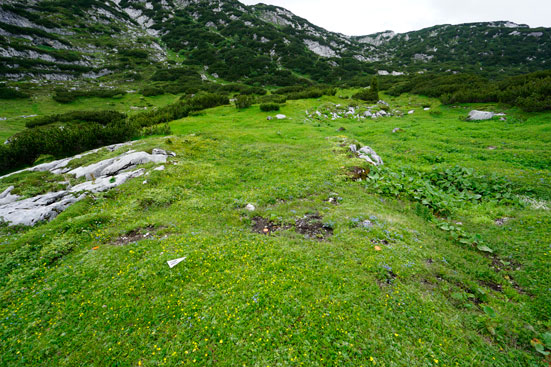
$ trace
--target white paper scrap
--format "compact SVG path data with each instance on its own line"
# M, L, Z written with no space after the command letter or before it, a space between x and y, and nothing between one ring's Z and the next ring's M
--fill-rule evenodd
M174 260L167 261L168 264L170 268L173 268L180 263L186 259L186 257L182 257Z

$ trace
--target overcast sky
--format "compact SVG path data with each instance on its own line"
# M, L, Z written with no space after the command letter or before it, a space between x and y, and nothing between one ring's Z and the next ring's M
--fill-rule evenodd
M551 0L396 0L266 0L262 1L246 0L239 0L248 5L262 3L275 5L283 7L319 26L331 31L343 33L347 35L364 35L387 30L392 30L400 33L424 28L440 24L453 24L486 21L506 20L521 24L527 24L533 27L545 26L551 28Z

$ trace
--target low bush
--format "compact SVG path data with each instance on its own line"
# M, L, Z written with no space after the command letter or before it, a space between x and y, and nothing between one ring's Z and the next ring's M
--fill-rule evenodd
M77 154L84 151L107 145L128 141L138 134L136 127L125 121L117 121L107 125L91 122L72 124L42 126L26 130L10 138L10 143L0 146L0 172L5 173L22 166L31 165L42 155L47 154L52 155L57 159Z
M99 111L73 111L65 113L40 117L30 120L26 123L26 127L29 128L46 125L59 122L96 122L105 125L126 119L126 114L120 112L109 110L101 110Z
M280 109L280 105L276 103L263 103L261 104L260 105L260 110L264 112L277 111L281 110Z
M273 103L282 104L286 102L287 101L287 97L286 95L272 94L270 95L266 95L258 98L259 102L262 103Z
M251 97L247 95L240 95L235 98L235 105L237 109L244 109L248 108L254 103L254 99Z
M335 88L319 88L313 87L315 88L309 88L299 92L295 92L287 94L287 99L290 100L308 99L313 98L319 98L325 95L328 96L333 96L337 93Z
M126 91L121 90L117 89L99 89L83 91L84 90L76 90L56 89L53 98L57 102L65 104L70 103L81 97L89 97L108 98L112 98L116 96L122 96L126 94Z
M167 123L165 124L161 124L142 128L141 133L142 136L166 135L170 135L172 132L169 124Z
M19 99L28 98L31 97L27 94L12 88L7 87L3 86L0 86L0 99Z

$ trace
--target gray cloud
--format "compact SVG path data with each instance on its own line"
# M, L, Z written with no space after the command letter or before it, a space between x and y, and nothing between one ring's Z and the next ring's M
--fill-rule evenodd
M533 27L544 26L551 27L551 0L525 0L521 2L517 0L423 0L387 0L383 1L361 0L340 0L336 2L332 0L265 0L261 2L284 7L315 24L331 31L352 35L363 35L388 30L400 32L412 31L439 24L452 24L487 21L506 20L529 25ZM241 0L244 4L252 5L260 2L253 0Z

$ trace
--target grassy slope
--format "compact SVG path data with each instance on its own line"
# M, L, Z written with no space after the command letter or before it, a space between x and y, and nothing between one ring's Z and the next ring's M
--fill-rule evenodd
M547 363L530 347L530 340L551 327L549 319L551 254L548 241L551 225L548 212L486 204L458 209L452 218L463 222L465 230L481 234L501 258L515 263L515 269L495 272L490 258L450 240L445 233L415 214L412 203L376 196L360 182L346 181L343 168L361 163L346 156L334 137L341 135L372 146L391 168L406 164L423 169L438 161L440 166L462 165L509 176L520 187L536 188L539 198L550 199L549 143L551 138L548 114L530 116L522 123L485 122L477 124L458 121L465 109L444 109L441 117L433 117L419 107L428 101L414 97L395 100L392 104L419 110L412 116L363 122L343 120L329 124L304 122L304 111L324 101L290 101L282 111L291 119L269 122L256 106L241 112L226 106L172 123L174 137L148 139L139 143L145 148L162 147L176 151L178 156L165 172L152 172L146 185L137 179L114 191L74 205L54 221L29 231L7 232L0 240L0 309L1 365L108 365L129 366L178 365L271 366L275 365L484 366L543 366ZM324 241L310 240L290 229L267 236L251 232L251 220L257 214L289 225L304 214L318 212L335 233ZM139 228L155 237L124 246L113 245L120 236ZM358 227L356 221L370 218L376 225L371 231ZM188 258L172 270L165 261L184 256ZM502 227L494 226L494 220L506 216L514 219ZM257 205L257 213L247 212L242 208L249 202ZM342 199L339 206L326 202L334 193ZM485 304L497 312L495 316L483 312ZM490 284L502 284L502 292L491 289ZM401 127L405 133L391 134L394 127ZM383 251L374 251L377 242ZM516 280L518 291L509 280Z
M58 103L53 100L50 95L41 95L35 96L31 99L17 100L0 100L0 117L7 118L5 121L0 121L0 141L4 141L14 134L23 130L27 120L21 116L58 114L76 110L85 110L106 109L115 110L123 112L136 113L129 107L150 108L154 106L159 107L166 105L173 102L178 98L173 95L166 95L151 97L144 97L139 94L127 94L120 99L98 98L79 98L74 102L67 104Z

